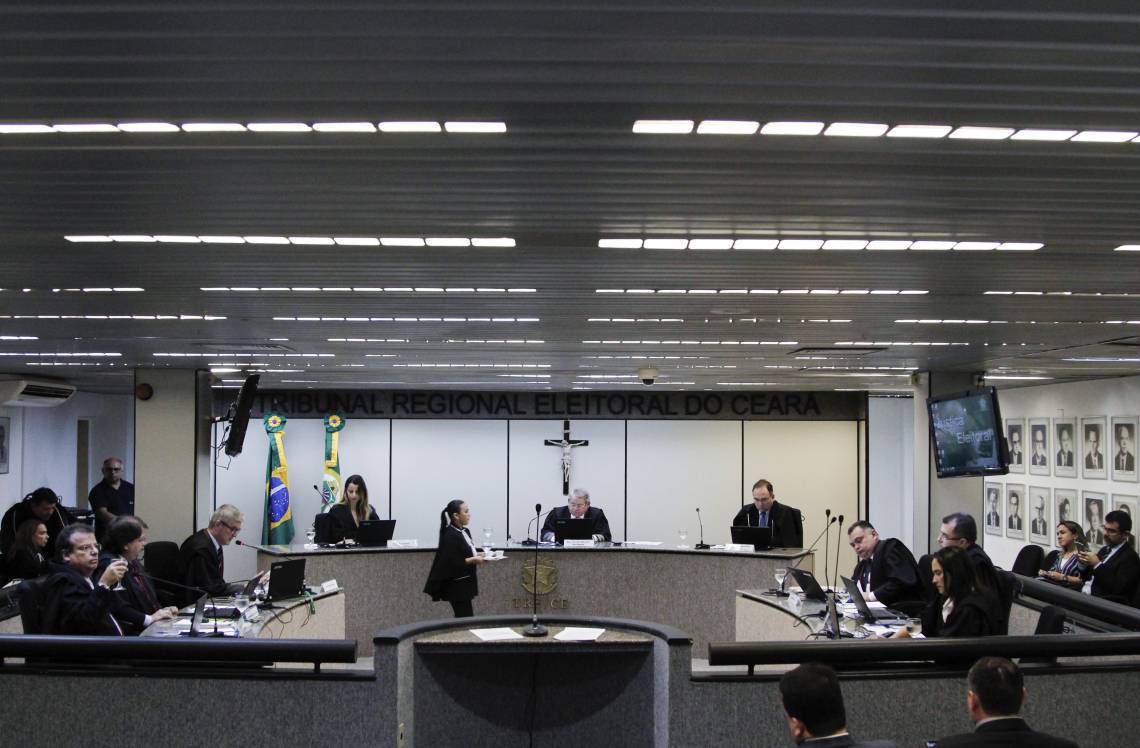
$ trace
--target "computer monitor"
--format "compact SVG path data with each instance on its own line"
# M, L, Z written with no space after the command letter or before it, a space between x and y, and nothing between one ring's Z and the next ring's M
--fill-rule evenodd
M396 520L366 520L359 523L356 535L356 540L359 545L374 547L384 547L393 536Z
M772 532L772 527L739 526L735 525L730 527L730 531L733 543L743 545L753 545L755 550L765 550L771 548Z
M588 540L593 538L595 527L595 520L591 518L583 518L579 519L555 520L554 529L556 542L561 543L568 539L573 540Z
M270 569L270 577L267 595L269 601L301 597L304 585L305 559L301 559L293 559L272 563Z

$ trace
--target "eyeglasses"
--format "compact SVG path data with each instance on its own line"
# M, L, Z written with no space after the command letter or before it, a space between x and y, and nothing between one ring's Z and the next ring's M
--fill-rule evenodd
M234 534L240 533L241 527L235 527L224 522L220 522L224 526Z
M944 532L940 532L939 537L940 540L949 541L955 541L963 538L948 535Z
M91 554L92 553L97 554L101 551L102 547L99 543L89 544L81 546L76 546L71 550L74 552Z

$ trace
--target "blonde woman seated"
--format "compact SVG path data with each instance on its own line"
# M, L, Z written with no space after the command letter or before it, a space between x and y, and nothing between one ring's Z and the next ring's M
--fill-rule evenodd
M1045 580L1074 589L1080 589L1088 577L1089 565L1080 558L1081 546L1088 548L1083 530L1078 523L1071 521L1063 521L1057 526L1056 537L1059 550L1055 550L1046 555L1039 576Z
M338 538L355 538L360 522L379 519L377 514L369 503L367 488L362 476L353 474L345 482L344 490L341 500L329 510L334 536Z

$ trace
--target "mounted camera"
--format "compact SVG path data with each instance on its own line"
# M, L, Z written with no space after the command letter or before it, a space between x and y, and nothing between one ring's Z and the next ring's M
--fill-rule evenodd
M644 385L649 386L653 385L659 373L656 368L648 367L638 369L638 375Z

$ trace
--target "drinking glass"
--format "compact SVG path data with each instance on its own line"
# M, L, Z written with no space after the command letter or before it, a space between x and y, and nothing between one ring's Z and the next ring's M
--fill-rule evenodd
M125 589L122 583L122 578L116 583L112 591L124 591ZM118 556L115 560L122 561L125 565L129 562L122 556Z
M775 568L774 575L778 589L782 590L783 588L784 581L787 575L787 569L783 567Z
M689 547L685 544L688 534L688 529L679 529L678 533L681 543L677 547L681 548L685 548Z
M240 617L244 617L246 609L250 606L250 598L243 593L234 594L234 607L239 612Z
M493 533L493 528L484 528L483 531L485 556L491 551Z
M906 631L912 636L922 633L922 622L920 618L912 618L907 618L906 625Z

